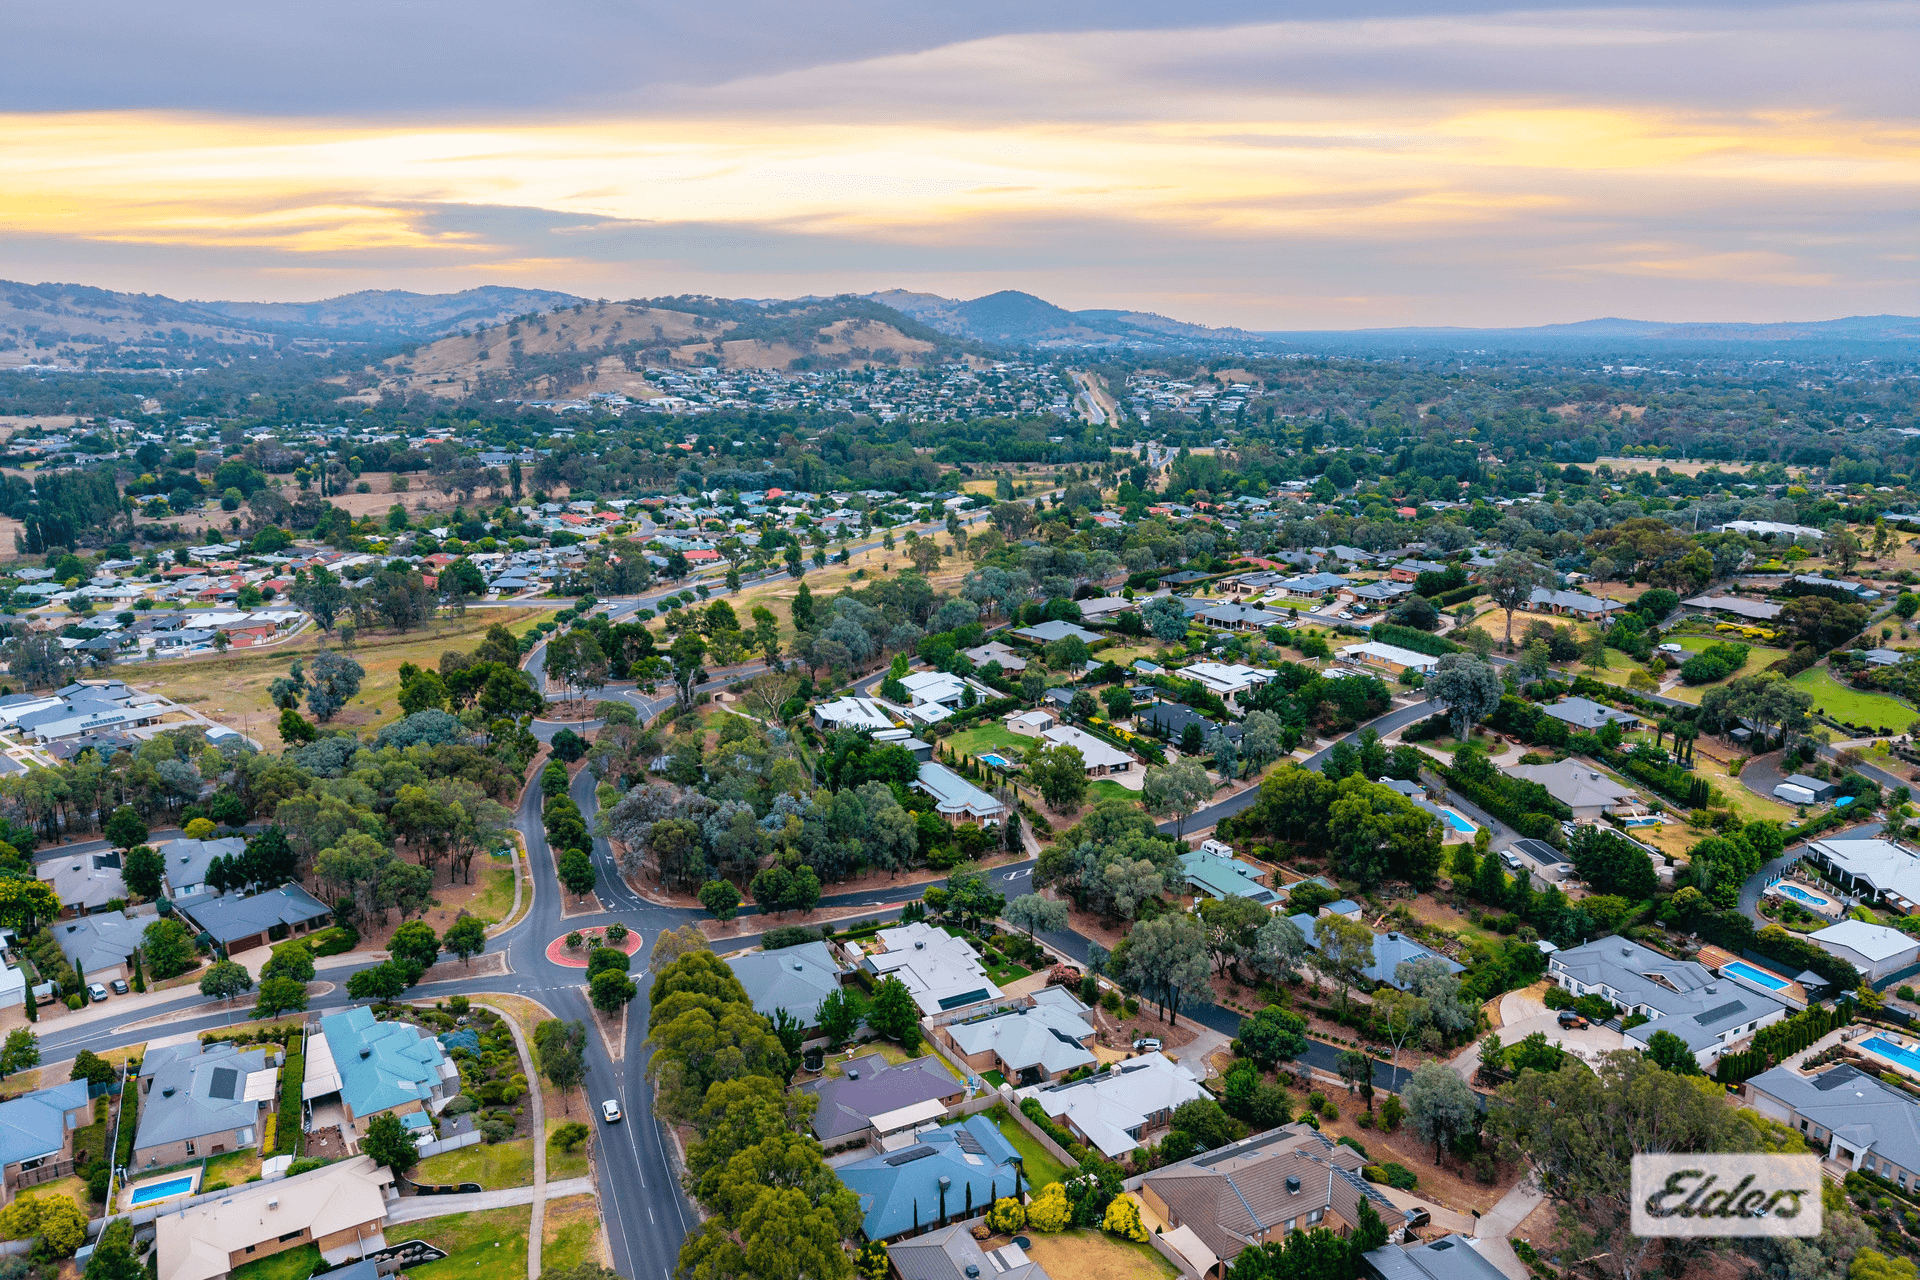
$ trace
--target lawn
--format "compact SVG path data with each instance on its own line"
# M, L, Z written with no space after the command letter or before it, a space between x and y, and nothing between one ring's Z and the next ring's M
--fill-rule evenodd
M598 1260L597 1238L601 1227L597 1196L581 1195L548 1202L544 1216L542 1270L570 1270L587 1260Z
M1902 732L1915 718L1915 709L1888 695L1860 691L1840 682L1825 667L1813 667L1793 677L1792 683L1813 695L1815 710L1844 723L1877 727L1882 734L1891 735Z
M245 1183L248 1179L262 1172L262 1158L256 1147L211 1157L207 1162L202 1184L204 1186L221 1180L229 1186L238 1186Z
M299 639L255 653L239 650L220 656L126 664L115 668L115 675L138 688L152 690L276 745L278 713L266 692L272 679L284 675L293 656L310 658L322 639L316 631ZM339 726L378 728L401 714L397 703L400 665L409 662L436 671L443 651L474 649L491 624L503 621L517 636L553 614L546 610L469 608L463 617L437 620L426 627L398 635L382 633L361 636L347 653L366 669L360 691L334 721ZM339 649L338 637L327 637L329 648Z
M996 1090L1007 1083L1003 1073L995 1069L984 1072L982 1078L985 1082L993 1086Z
M980 955L976 958L996 985L1002 986L1030 975L1031 971L1011 962L1002 956L998 963L989 961L985 955ZM962 938L968 936L956 926L942 926L951 936Z
M484 1143L433 1156L421 1162L413 1175L415 1182L444 1185L472 1181L489 1190L533 1185L533 1154L531 1137L496 1144Z
M587 1176L590 1171L589 1146L591 1139L582 1142L570 1153L551 1142L551 1133L569 1120L549 1116L546 1121L549 1140L547 1151L547 1170L549 1182L570 1178Z
M1026 747L1037 739L1016 734L998 722L986 722L950 736L946 739L947 744L958 754L978 756L989 753L997 753L1017 765L1023 758Z
M1757 674L1772 663L1788 656L1784 649L1750 645L1747 660L1740 669L1729 676L1727 680L1739 679ZM1699 652L1715 643L1748 643L1735 636L1718 635L1712 636L1687 635L1673 638L1691 653ZM1666 696L1697 705L1706 691L1726 681L1695 686L1676 684L1666 692Z
M409 1280L524 1280L527 1268L527 1240L531 1214L530 1206L517 1206L449 1215L394 1227L396 1239L419 1239L447 1251L447 1258L409 1270Z
M512 860L476 859L477 874L480 879L479 891L467 908L471 914L490 924L495 924L505 919L512 907L514 896L514 864Z
M321 1260L318 1245L309 1244L242 1265L231 1272L230 1280L307 1280Z
M1052 1235L1028 1231L1031 1247L1027 1257L1038 1265L1054 1280L1164 1280L1179 1274L1176 1268L1146 1244L1126 1241L1090 1228L1083 1228Z
M1091 783L1089 791L1092 802L1115 799L1132 802L1139 801L1140 793L1129 789L1120 784L1109 779L1100 779Z
M1030 1134L1010 1116L996 1125L1001 1132L1022 1156L1024 1176L1028 1183L1028 1193L1036 1193L1051 1182L1065 1180L1068 1170L1062 1163L1044 1151Z

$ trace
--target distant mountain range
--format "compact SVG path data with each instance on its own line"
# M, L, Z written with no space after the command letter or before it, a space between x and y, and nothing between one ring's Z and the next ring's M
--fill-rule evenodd
M1260 336L1278 343L1315 349L1450 348L1626 349L1641 348L1656 350L1737 346L1897 346L1912 349L1920 340L1920 317L1881 315L1846 317L1832 320L1767 323L1719 322L1665 322L1612 318L1520 328L1409 327L1385 329L1298 331L1263 331Z
M1159 347L1196 345L1215 346L1264 346L1262 336L1237 328L1216 328L1178 321L1154 313L1112 310L1068 311L1028 293L1006 290L963 302L932 294L892 290L866 295L869 300L891 308L944 333L996 345L1039 348L1118 346Z

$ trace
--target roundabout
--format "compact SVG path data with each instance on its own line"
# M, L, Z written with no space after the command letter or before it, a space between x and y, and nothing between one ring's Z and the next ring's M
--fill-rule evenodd
M630 957L637 953L643 946L642 935L638 930L629 929L619 942L606 941L609 926L577 930L555 938L547 944L545 951L546 959L554 965L585 970L592 948L588 944L590 939L600 939L600 945L617 948ZM577 936L580 940L577 946L568 946L568 940Z

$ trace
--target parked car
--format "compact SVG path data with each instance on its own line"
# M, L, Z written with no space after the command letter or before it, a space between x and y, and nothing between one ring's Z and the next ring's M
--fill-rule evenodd
M1525 866L1521 856L1512 851L1502 853L1502 860L1510 869L1519 870Z
M122 979L117 978L110 981L109 986L112 992L117 995L124 995L128 994L130 989L126 981Z
M603 1119L608 1123L620 1123L623 1117L619 1104L615 1100L609 1099L602 1102Z
M1352 620L1354 615L1351 611L1345 610L1338 611L1337 617L1342 620Z
M1564 1029L1586 1029L1590 1025L1588 1019L1574 1010L1569 1009L1560 1011L1558 1018L1559 1025Z
M1151 1052L1161 1050L1163 1041L1156 1037L1139 1037L1132 1042L1132 1049L1137 1052Z
M97 982L88 985L88 994L93 1002L105 1002L108 998L108 992L105 986Z

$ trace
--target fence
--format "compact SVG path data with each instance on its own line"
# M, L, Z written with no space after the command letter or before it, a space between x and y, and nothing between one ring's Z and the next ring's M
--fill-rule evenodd
M1019 1109L1011 1086L1002 1090L994 1091L963 1101L948 1108L948 1119L956 1119L991 1109L994 1105L1004 1103L1008 1113L1046 1153L1070 1169L1077 1168L1079 1163ZM978 1073L930 1035L927 1042L956 1070L962 1073L961 1078L977 1077Z
M17 1170L7 1177L10 1191L17 1191L26 1188L36 1186L68 1176L73 1172L75 1162L70 1159L48 1161L34 1168Z
M418 1144L417 1153L421 1159L478 1144L482 1141L482 1135L477 1128L456 1136Z

